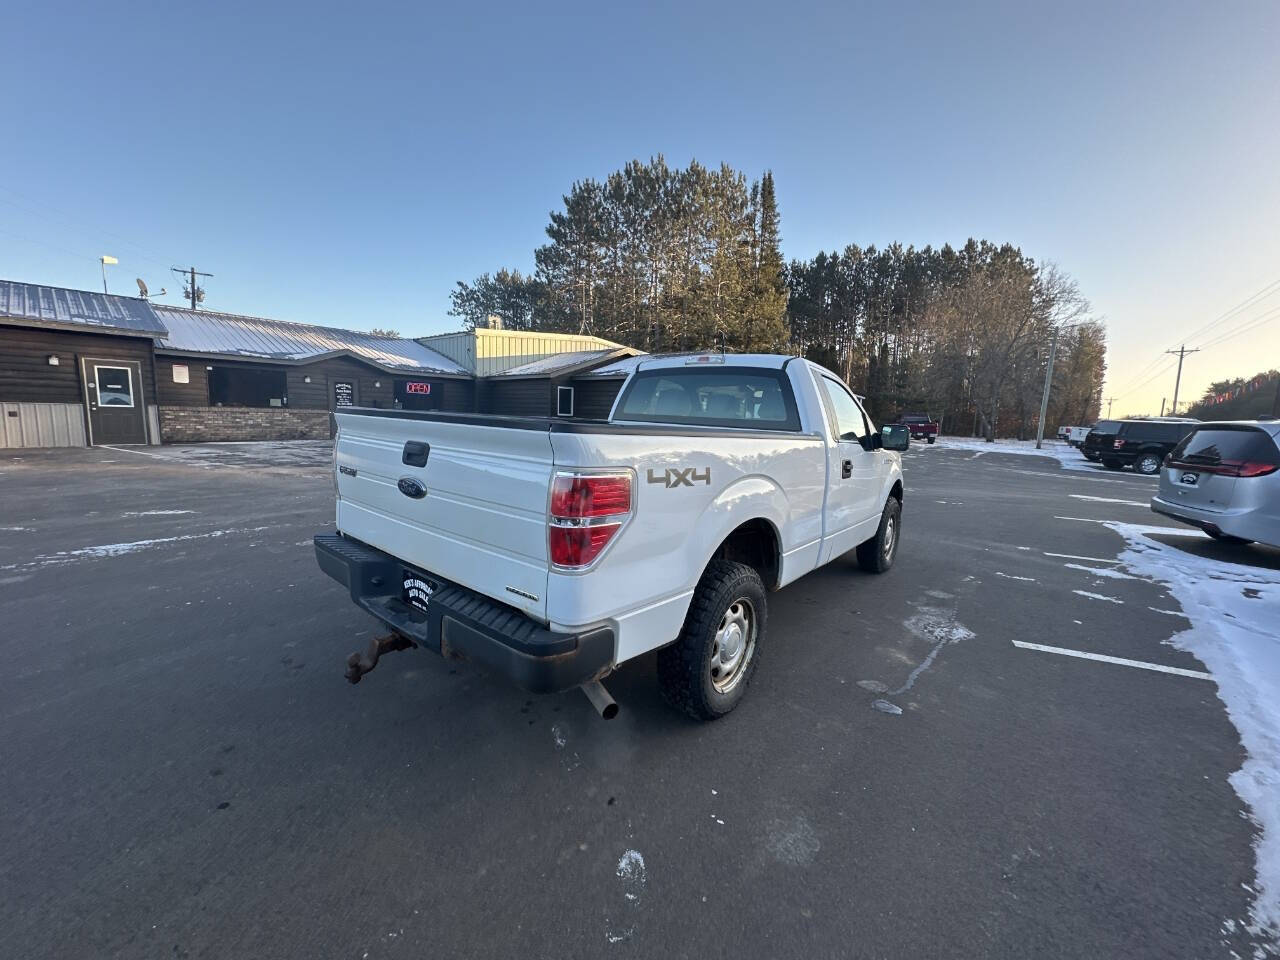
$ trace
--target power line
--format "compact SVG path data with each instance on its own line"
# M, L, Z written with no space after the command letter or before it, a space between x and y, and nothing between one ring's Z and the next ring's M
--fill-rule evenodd
M1206 324L1184 337L1180 338L1182 343L1192 340L1204 335L1217 325L1236 316L1242 311L1280 290L1280 277L1263 286L1256 292L1239 303L1225 311ZM1176 352L1177 340L1150 363L1143 367L1121 392L1118 396L1123 396L1133 392L1152 379L1144 380L1142 384L1135 386L1136 381L1142 378L1160 362L1164 353Z
M1173 361L1169 361L1166 365L1147 378L1124 391L1115 394L1112 399L1121 399L1133 393L1162 376L1174 368L1175 364Z
M1244 323L1221 334L1203 345L1201 349L1207 349L1229 340L1238 335L1258 328L1271 322L1280 311L1280 305L1266 312L1248 319Z
M20 203L6 197L0 197L0 201L40 217L47 218L51 212L68 224L84 232L98 233L134 248L139 259L145 260L158 266L164 266L164 259L140 246L131 240L117 233L87 224L83 221L55 207L41 203L38 207ZM32 199L7 187L1 188L11 194L28 200Z

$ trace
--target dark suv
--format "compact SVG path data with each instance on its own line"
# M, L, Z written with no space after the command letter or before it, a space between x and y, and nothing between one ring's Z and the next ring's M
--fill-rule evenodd
M1100 447L1098 451L1104 467L1111 469L1120 469L1130 464L1136 472L1146 475L1154 475L1159 472L1164 458L1189 434L1198 427L1199 421L1187 419L1158 418L1154 419L1133 419L1120 421L1111 443L1111 448Z
M1101 460L1103 450L1109 451L1112 449L1113 441L1123 421L1115 420L1101 420L1094 424L1088 433L1081 448L1083 455L1088 459L1095 462Z

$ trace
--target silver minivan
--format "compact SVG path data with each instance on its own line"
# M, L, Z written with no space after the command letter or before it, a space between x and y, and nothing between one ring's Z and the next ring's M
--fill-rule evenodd
M1257 542L1280 547L1280 421L1279 420L1208 422L1199 424L1164 460L1157 495L1151 500L1151 510L1201 529L1216 539L1237 543Z

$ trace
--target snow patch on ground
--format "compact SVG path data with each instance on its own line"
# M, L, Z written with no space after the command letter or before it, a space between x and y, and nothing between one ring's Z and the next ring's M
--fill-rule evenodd
M171 509L173 510L154 510L130 512L123 513L121 517L172 516L193 514L197 511L191 510Z
M1125 602L1117 598L1082 590L1072 590L1072 592L1078 595L1093 599L1108 601L1117 604L1122 604Z
M127 555L165 544L221 537L229 535L258 532L270 528L266 526L248 528L226 529L202 533L150 539L131 542L98 545L38 556L27 562L0 566L0 570L31 569L72 563L84 560L109 559Z
M997 571L995 575L1002 578L1019 581L1032 582L1036 582L1036 578L1012 575Z
M1063 567L1085 572L1097 577L1128 580L1141 579L1132 575L1108 568L1096 568L1074 563L1066 563Z
M1107 473L1101 465L1087 460L1079 450L1061 442L1045 440L1041 449L1037 450L1033 441L997 440L991 444L980 438L942 437L934 444L934 449L945 449L973 451L976 457L986 453L996 453L1032 456L1057 460L1064 470L1092 473Z
M1119 559L1135 573L1166 585L1179 602L1192 627L1171 637L1170 644L1193 654L1203 663L1218 685L1218 692L1248 754L1241 768L1230 777L1233 788L1248 806L1259 831L1255 841L1257 877L1250 932L1280 946L1280 639L1276 625L1280 623L1280 571L1236 564L1194 554L1151 538L1148 534L1175 535L1181 541L1206 539L1198 532L1109 521L1108 526L1124 538L1128 546ZM1248 595L1241 590L1242 582L1251 584Z

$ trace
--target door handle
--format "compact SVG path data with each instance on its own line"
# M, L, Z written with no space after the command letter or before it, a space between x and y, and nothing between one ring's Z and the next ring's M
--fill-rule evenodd
M425 467L429 454L430 448L429 443L413 441L405 442L402 454L402 463L409 466L420 467Z
M842 463L842 478L847 479L851 477L852 471L852 460L844 460Z

